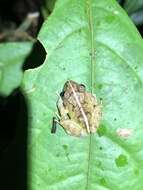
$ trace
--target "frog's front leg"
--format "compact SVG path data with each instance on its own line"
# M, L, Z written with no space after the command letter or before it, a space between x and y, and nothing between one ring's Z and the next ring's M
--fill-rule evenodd
M61 97L60 97L58 101L57 106L62 120L63 119L68 119L69 118L67 114L68 112L68 110L66 110L63 104L63 101Z

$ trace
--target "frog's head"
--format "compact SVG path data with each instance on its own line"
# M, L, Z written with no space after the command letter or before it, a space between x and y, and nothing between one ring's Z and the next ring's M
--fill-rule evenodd
M68 80L65 84L63 90L66 91L70 91L68 92L72 91L71 86L72 86L75 92L85 92L86 89L84 84L80 84L72 80Z
M69 98L69 97L73 92L73 88L75 92L79 92L82 93L86 91L86 89L85 85L77 83L77 82L70 80L68 80L64 85L62 92L60 94L61 97L64 98L62 97ZM72 85L72 89L71 87Z

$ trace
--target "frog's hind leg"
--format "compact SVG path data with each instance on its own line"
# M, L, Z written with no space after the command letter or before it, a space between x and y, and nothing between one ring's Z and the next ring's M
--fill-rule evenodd
M75 122L71 120L64 120L60 122L61 126L63 127L66 132L67 133L72 136L78 137L87 136L87 134L86 129L82 128L80 125Z
M68 114L68 110L66 110L63 104L63 101L61 97L60 96L57 104L57 105L59 112L63 120L64 119L68 119L68 115L66 114Z

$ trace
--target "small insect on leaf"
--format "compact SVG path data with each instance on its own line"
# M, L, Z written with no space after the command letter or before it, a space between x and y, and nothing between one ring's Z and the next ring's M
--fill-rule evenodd
M56 117L53 117L52 125L51 132L52 133L56 133L57 125Z

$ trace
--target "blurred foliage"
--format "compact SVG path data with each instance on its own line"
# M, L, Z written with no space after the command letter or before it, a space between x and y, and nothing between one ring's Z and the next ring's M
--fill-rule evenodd
M143 23L143 0L128 0L122 1L124 0L118 0L119 3L122 4L122 5L125 10L129 15L133 21L136 25L142 25Z
M45 19L49 16L53 9L55 4L56 0L45 0L44 4L41 9L44 20Z
M11 43L1 43L0 46L0 94L3 95L10 95L10 93L20 85L23 74L22 70L22 66L24 63L26 58L30 52L32 47L32 42L15 42Z

